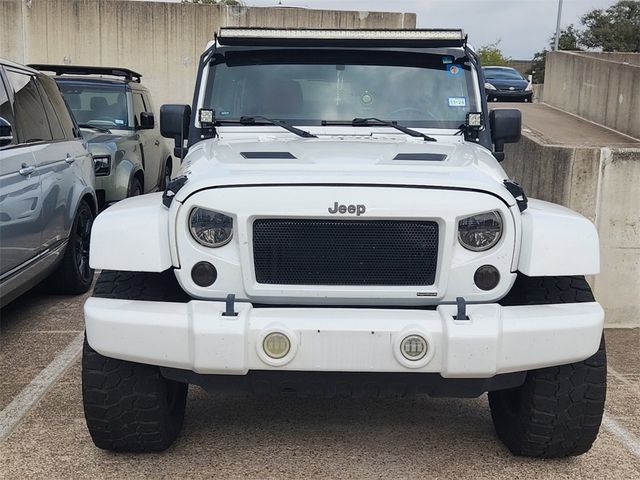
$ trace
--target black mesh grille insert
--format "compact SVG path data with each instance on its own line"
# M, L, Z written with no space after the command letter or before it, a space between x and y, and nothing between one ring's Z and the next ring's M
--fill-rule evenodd
M341 221L302 219L258 219L253 224L254 263L257 282L263 284L316 285L387 285L391 286L412 285L419 286L434 285L436 271L438 246L438 224L432 221L346 220Z

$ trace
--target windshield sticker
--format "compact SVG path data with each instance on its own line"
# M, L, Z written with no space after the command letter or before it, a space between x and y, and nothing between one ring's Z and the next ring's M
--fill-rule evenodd
M460 65L455 64L451 64L448 68L448 74L452 76L457 76L461 74L462 73L462 69L460 66Z
M449 97L448 99L448 103L449 107L466 107L467 103L466 102L466 97Z
M451 64L452 64L454 60L453 56L443 56L442 59L442 63L446 65Z
M228 111L222 111L217 114L220 116L229 116L230 114L230 112Z
M116 119L114 120L115 124L119 125L123 125L125 123L124 120Z

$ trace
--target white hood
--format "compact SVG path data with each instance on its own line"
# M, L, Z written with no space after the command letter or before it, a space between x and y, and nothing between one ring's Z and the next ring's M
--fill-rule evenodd
M503 181L508 178L503 169L498 165L490 152L481 146L448 137L446 141L428 142L403 136L370 137L333 136L328 138L296 139L269 137L259 140L206 140L191 148L182 169L188 180L175 199L181 202L193 192L207 188L225 186L315 184L405 185L412 187L424 186L465 189L490 192L502 198L511 206L516 201L503 185ZM414 158L409 160L396 159L408 155ZM423 155L431 159L420 159Z

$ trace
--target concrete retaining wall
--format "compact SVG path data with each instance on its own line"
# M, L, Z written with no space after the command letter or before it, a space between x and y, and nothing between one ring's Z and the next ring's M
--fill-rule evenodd
M622 63L627 63L633 65L640 66L640 53L626 52L581 52L580 54L584 56L588 56L602 60L606 60L611 61Z
M313 10L294 8L254 8L201 5L186 3L140 2L117 0L0 0L0 56L21 63L59 63L127 67L142 73L144 82L151 90L157 106L163 103L191 103L199 56L220 26L386 28L416 28L416 14Z
M601 248L601 274L589 279L597 299L605 307L607 326L640 326L640 241L640 188L637 183L640 176L640 149L621 149L570 147L544 144L531 135L525 134L518 144L507 146L504 167L511 177L521 183L529 196L564 205L582 214L595 223L599 231Z
M640 60L633 54L585 54L574 52L557 51L548 53L546 66L544 102L587 119L640 139ZM627 59L629 63L613 61Z

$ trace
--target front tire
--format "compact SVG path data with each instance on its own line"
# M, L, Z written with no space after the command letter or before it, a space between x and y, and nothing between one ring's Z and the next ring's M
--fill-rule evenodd
M82 387L85 416L88 429L96 446L102 449L123 452L155 452L167 449L178 436L183 424L188 385L167 379L160 374L160 367L110 358L102 355L91 348L85 339L82 362ZM94 297L154 301L188 301L188 297L179 286L171 270L161 273L140 273L109 271L103 272L98 279L94 291Z
M529 371L523 385L512 389L489 392L489 401L493 422L498 436L513 454L521 456L552 458L580 455L588 451L596 438L602 421L606 396L606 350L603 336L598 351L591 357L581 362ZM584 277L527 277L520 274L513 289L501 303L505 305L535 305L594 301L593 295Z
M158 367L109 358L98 353L90 347L85 338L82 362L82 388L84 412L88 429L95 445L102 449L123 452L156 452L165 450L172 444L180 432L183 423L188 385L168 380L162 377Z
M139 196L143 194L143 187L141 182L137 177L133 177L131 181L127 195L128 197L132 197Z

